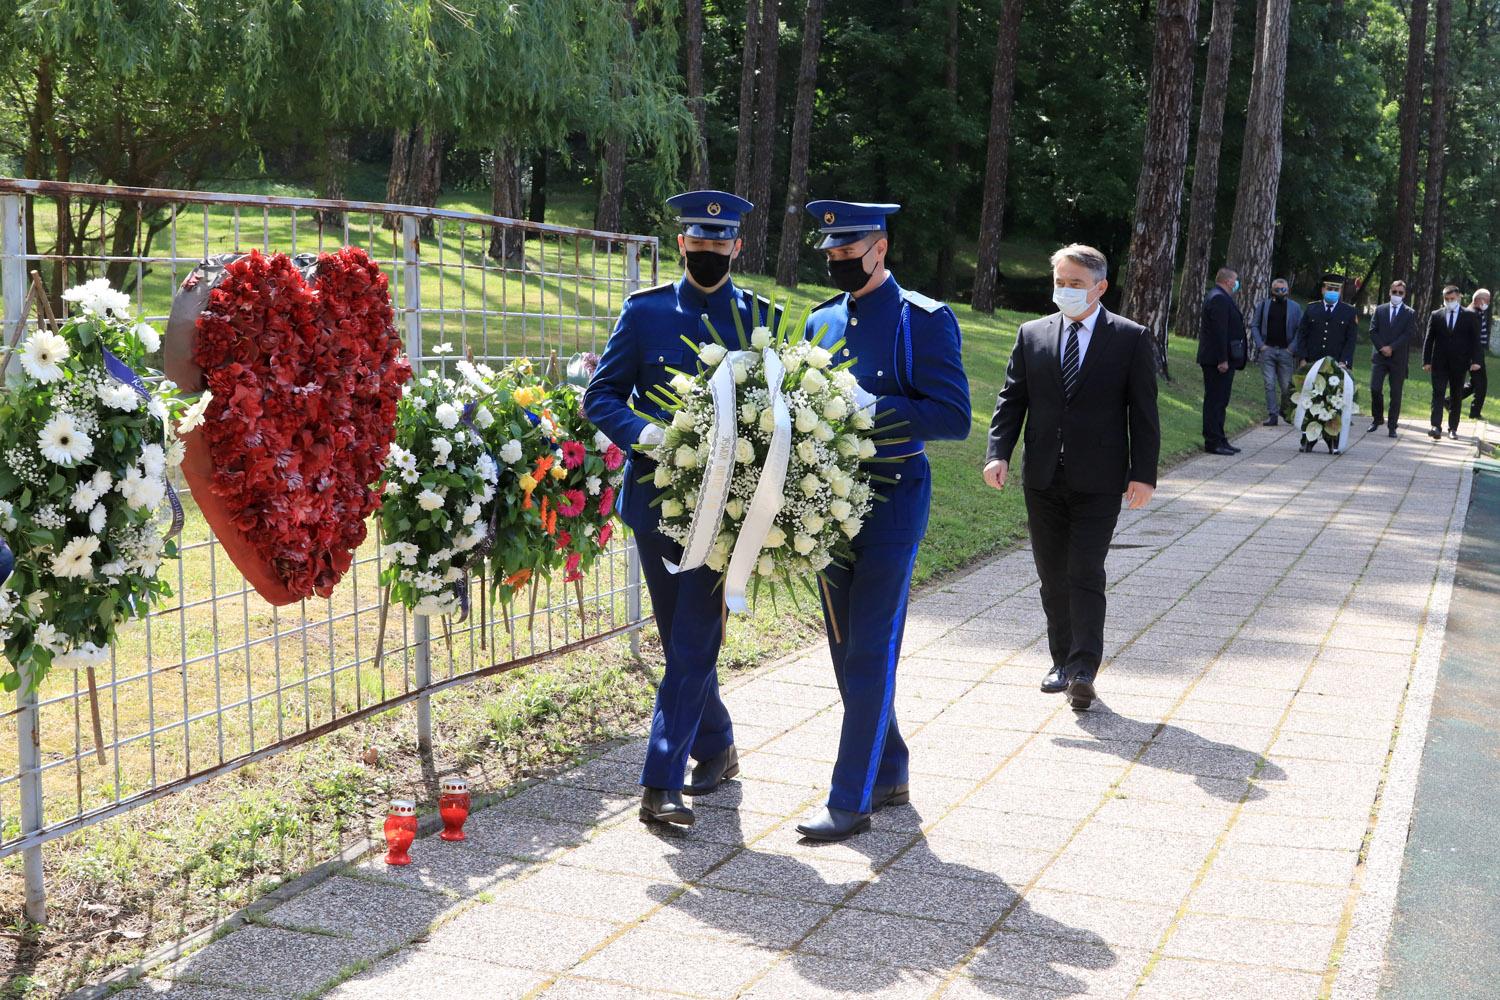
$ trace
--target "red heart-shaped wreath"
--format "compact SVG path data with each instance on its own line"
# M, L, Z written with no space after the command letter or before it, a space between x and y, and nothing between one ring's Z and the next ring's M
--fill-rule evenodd
M362 249L344 248L303 267L281 253L266 257L255 251L223 265L196 320L190 355L178 344L168 343L170 373L191 390L200 369L213 396L202 427L188 435L184 472L198 504L232 560L258 592L273 605L288 604L314 594L328 598L366 536L366 520L380 503L371 487L380 474L392 441L400 389L411 374L394 327L386 277ZM184 285L184 298L203 297L192 277Z

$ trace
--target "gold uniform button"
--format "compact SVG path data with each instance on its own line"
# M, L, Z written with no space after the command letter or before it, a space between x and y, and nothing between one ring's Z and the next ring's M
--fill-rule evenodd
M858 317L851 317L849 321L849 326L858 326Z

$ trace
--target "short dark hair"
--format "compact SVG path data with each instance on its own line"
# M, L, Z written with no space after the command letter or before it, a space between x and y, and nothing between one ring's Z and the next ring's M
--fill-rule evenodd
M1442 294L1445 296L1451 293L1459 293L1460 289L1456 285L1450 284L1443 287Z
M1408 288L1407 282L1403 279L1398 278L1391 281L1388 287L1393 290L1398 284L1403 288Z

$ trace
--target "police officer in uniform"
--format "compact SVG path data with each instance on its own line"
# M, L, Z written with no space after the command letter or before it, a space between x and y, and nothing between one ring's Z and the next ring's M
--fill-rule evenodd
M1320 301L1309 304L1298 327L1292 346L1292 352L1298 364L1299 371L1323 357L1331 356L1347 371L1352 364L1355 346L1358 339L1358 316L1353 306L1342 301L1342 290L1345 280L1342 276L1330 273L1324 275ZM1301 451L1312 452L1312 443L1303 441L1298 444Z
M651 483L656 463L638 451L661 444L663 430L632 410L660 419L664 414L647 394L669 383L675 371L695 372L697 359L681 338L702 344L713 340L704 318L724 337L735 328L735 311L748 332L765 313L766 303L735 287L729 275L731 263L740 250L739 228L742 215L753 208L750 202L724 191L685 192L667 200L683 228L677 244L685 260L685 273L675 281L638 291L628 296L584 399L585 415L629 455L619 506L621 519L632 529L664 650L665 670L659 687L642 778L641 821L691 825L695 819L682 794L704 795L740 771L730 715L720 696L715 666L722 637L722 596L717 573L705 567L673 575L664 564L681 560L681 547L658 532L657 488ZM688 756L697 762L685 789L684 778Z
M879 445L873 472L894 482L873 484L885 502L877 500L852 544L853 559L846 565L833 564L825 571L829 585L823 600L833 665L845 709L828 806L796 829L807 838L824 841L842 840L869 828L871 814L882 806L908 802L908 752L893 712L896 675L914 561L927 524L932 489L924 441L965 439L973 421L957 321L950 308L918 293L902 289L885 265L889 242L886 221L900 206L823 200L805 206L820 223L831 281L843 291L820 305L810 317L806 333L830 348L843 339L836 362L854 358L860 405L870 408L876 417L876 439L907 439Z

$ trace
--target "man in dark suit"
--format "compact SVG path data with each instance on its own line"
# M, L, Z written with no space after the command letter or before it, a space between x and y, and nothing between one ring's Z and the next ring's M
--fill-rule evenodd
M1312 303L1305 309L1292 346L1292 351L1300 368L1326 356L1331 356L1346 369L1351 366L1358 337L1358 318L1353 306L1341 301L1345 278L1336 274L1325 274L1323 281L1321 301Z
M1489 290L1482 288L1474 291L1469 308L1476 316L1479 324L1479 368L1470 373L1469 384L1466 395L1471 396L1470 413L1471 419L1480 419L1487 391L1487 356L1490 345L1491 323L1492 318L1491 297Z
M1231 393L1235 371L1244 367L1246 356L1244 318L1233 296L1240 284L1236 272L1223 266L1215 275L1215 284L1203 302L1197 357L1204 379L1204 399L1202 409L1202 427L1205 452L1218 455L1235 455L1241 450L1230 444L1225 432L1225 417Z
M1119 514L1122 492L1131 509L1143 508L1155 490L1160 441L1154 347L1150 332L1130 320L1109 314L1099 303L1107 286L1107 259L1095 248L1074 244L1053 254L1054 298L1060 312L1021 325L991 423L984 477L989 486L1003 490L1008 478L1010 458L1024 431L1023 478L1030 536L1047 622L1052 668L1041 685L1044 693L1066 692L1074 710L1088 709L1095 697L1094 683L1102 660L1105 611L1105 559Z
M1373 432L1383 425L1387 427L1389 437L1396 438L1404 384L1409 368L1409 345L1416 328L1416 312L1405 303L1407 287L1405 282L1399 279L1391 282L1389 302L1377 307L1371 325L1372 354L1371 367L1371 396L1373 404L1372 422L1368 431ZM1384 403L1383 387L1388 377L1390 384L1390 407L1387 415Z
M1468 373L1480 370L1482 360L1478 318L1473 312L1460 308L1461 295L1457 286L1449 285L1443 289L1444 305L1430 315L1423 347L1423 368L1432 374L1431 438L1441 441L1443 410L1447 406L1449 437L1457 439L1463 386Z

